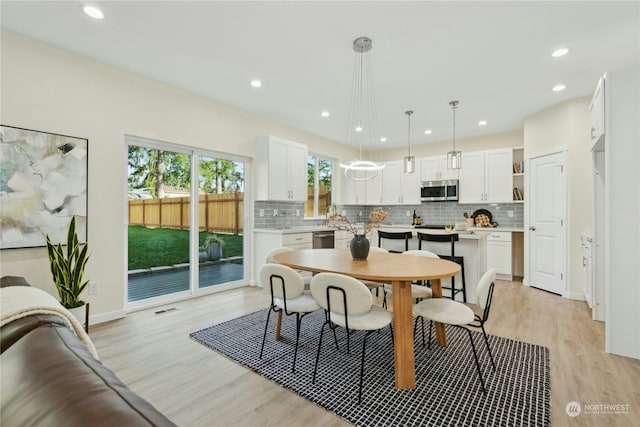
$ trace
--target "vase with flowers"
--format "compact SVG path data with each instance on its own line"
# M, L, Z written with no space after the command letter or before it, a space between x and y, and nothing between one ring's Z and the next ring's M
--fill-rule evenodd
M354 235L350 243L350 249L353 260L366 260L368 256L370 245L367 235L372 229L380 227L380 223L389 217L388 213L384 212L379 206L370 212L367 222L362 224L352 224L346 215L338 213L335 209L329 210L326 217L325 225L334 229L348 231Z

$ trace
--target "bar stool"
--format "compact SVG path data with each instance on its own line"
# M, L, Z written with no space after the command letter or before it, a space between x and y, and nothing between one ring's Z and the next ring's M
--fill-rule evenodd
M455 242L459 240L459 236L457 233L443 234L433 234L417 232L418 244L418 248L422 250L422 241L439 242L451 242L451 255L438 255L443 259L449 260L457 263L461 266L462 288L455 288L455 276L451 276L451 287L443 287L443 289L451 289L451 299L455 300L455 295L461 291L463 295L463 301L467 303L466 292L466 285L464 265L464 257L455 255Z
M405 247L404 252L409 250L408 243L412 236L412 232L409 231L405 232L392 232L378 231L378 247L381 247L382 239L389 239L400 240L404 239L405 243ZM389 250L389 252L396 253L400 253L404 251L400 251Z

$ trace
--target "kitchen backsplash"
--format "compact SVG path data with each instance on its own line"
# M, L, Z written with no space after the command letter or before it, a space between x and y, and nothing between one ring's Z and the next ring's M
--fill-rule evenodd
M383 206L383 209L391 215L386 222L396 224L411 225L413 210L421 217L422 224L442 224L446 221L455 221L460 222L464 221L463 213L467 212L470 216L476 209L486 209L492 213L493 221L503 227L522 228L524 223L524 205L520 203L506 203L494 205L482 204L461 204L454 202L431 202L418 205ZM323 220L304 220L304 203L298 203L262 201L256 201L254 205L254 218L255 228L296 227L300 226L321 225ZM369 214L374 207L370 206L338 205L338 211L344 211L349 219L354 223L361 222L367 219ZM513 217L509 216L508 211L513 212ZM274 210L277 210L278 214L274 216ZM408 210L411 216L406 215Z

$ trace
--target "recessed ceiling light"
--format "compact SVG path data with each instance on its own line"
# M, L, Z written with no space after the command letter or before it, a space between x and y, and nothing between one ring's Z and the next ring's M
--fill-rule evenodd
M386 142L387 140L387 138L385 137L381 137L380 140L380 142Z
M424 132L424 134L428 135L432 134L432 130L430 129L426 129Z
M331 114L327 111L322 111L321 114L322 117L329 117L330 115Z
M563 47L565 48L560 48L552 52L551 56L556 58L559 57L565 56L569 51L569 48Z
M478 125L480 126L484 126L488 123L487 122L486 120L482 120L478 122Z
M557 92L562 91L566 89L566 86L563 84L558 84L552 88L552 91Z
M91 17L95 19L102 19L105 17L104 16L103 12L99 9L93 6L85 6L83 9L84 13Z
M259 80L255 79L251 81L250 84L253 87L258 88L262 86L262 82Z
M358 132L362 132L363 128L360 126L356 126L355 131Z

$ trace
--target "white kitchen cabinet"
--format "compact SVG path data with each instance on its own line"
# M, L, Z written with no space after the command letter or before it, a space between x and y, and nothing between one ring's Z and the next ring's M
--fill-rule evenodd
M591 151L596 151L600 149L600 145L604 142L605 126L605 92L604 87L605 83L605 79L601 77L598 81L596 88L589 107L590 132L591 146Z
M510 280L512 279L512 232L502 232L492 231L487 236L487 269L495 268L498 277Z
M382 171L381 190L381 201L383 205L420 204L420 183L419 172L417 171L412 174L405 174L403 171L403 161L394 161L392 162L387 162L385 167Z
M256 230L254 233L254 263L253 276L255 284L259 284L259 274L260 270L265 263L267 254L272 250L281 247L288 247L294 249L311 249L313 246L313 232L294 232L292 233L280 230L268 230Z
M353 180L345 177L343 181L343 186L344 190L342 199L344 204L375 205L380 205L382 202L382 172L378 172L378 175L371 179L367 180ZM375 174L375 172L355 171L349 173L358 178Z
M459 174L457 169L449 170L447 166L447 157L446 156L436 156L421 158L419 162L420 168L420 180L424 181L459 179Z
M365 182L366 190L366 195L365 204L370 205L380 205L382 202L382 172L378 172L377 176ZM374 171L369 173L375 173Z
M475 152L463 152L459 177L459 203L507 203L512 201L513 195L512 187L513 179L512 175L513 165L513 150L509 148Z
M306 145L273 136L267 136L259 141L256 146L256 200L301 201L307 201L307 164L308 150Z

